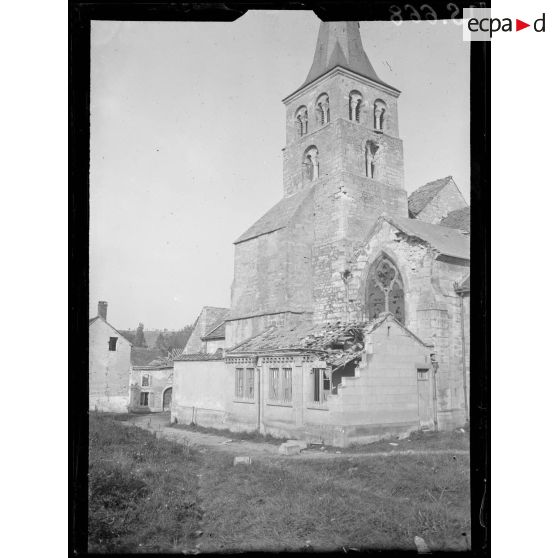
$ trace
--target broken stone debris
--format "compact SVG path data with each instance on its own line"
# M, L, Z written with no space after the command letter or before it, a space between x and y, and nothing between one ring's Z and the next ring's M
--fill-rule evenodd
M250 465L252 462L251 457L247 456L236 456L234 459L233 464L234 466L242 464Z
M299 440L289 440L279 446L279 453L283 455L290 455L299 454L303 450L307 448L307 443L303 441Z
M418 553L421 554L425 554L430 553L430 550L425 541L422 537L416 536L415 535L414 540L415 544L417 548Z

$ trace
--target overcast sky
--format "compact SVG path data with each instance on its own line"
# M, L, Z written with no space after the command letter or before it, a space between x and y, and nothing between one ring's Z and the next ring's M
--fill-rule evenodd
M281 100L301 85L311 67L320 21L312 12L259 12L250 12L234 23L162 22L92 22L91 46L90 316L96 315L97 300L109 301L108 319L116 328L135 328L140 320L148 328L179 328L194 321L202 305L229 307L233 269L233 241L282 197L282 149L285 143L285 110ZM469 44L463 42L461 25L439 22L361 23L363 45L380 78L402 91L399 101L400 135L404 143L406 189L410 192L430 180L451 175L469 201Z

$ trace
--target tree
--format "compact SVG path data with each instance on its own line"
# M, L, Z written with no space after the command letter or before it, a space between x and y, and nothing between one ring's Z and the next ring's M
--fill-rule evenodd
M144 324L140 322L136 330L136 333L134 338L133 345L137 347L147 347L144 334Z
M169 348L168 342L166 336L161 332L157 338L156 343L156 347L162 351L167 351Z
M173 332L167 339L167 346L168 350L177 349L183 350L193 330L193 325L186 325L185 327L178 331Z

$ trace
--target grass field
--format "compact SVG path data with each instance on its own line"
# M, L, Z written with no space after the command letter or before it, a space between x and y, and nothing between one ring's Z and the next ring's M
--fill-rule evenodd
M91 552L215 552L242 550L297 550L382 549L389 548L414 549L414 535L423 537L432 550L466 550L470 543L469 460L466 455L397 455L382 457L337 456L330 460L309 461L280 458L256 460L251 466L233 466L233 455L209 450L199 452L182 445L155 438L151 432L120 424L107 417L92 415L90 421L89 548ZM434 436L426 440L426 447L439 447Z

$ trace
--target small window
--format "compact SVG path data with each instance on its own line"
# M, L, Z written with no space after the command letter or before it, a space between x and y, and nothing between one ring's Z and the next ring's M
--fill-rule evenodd
M374 103L374 128L379 131L383 131L384 129L387 110L386 104L382 99L377 99Z
M140 406L149 406L149 393L147 392L141 392L140 395Z
M302 106L296 111L295 119L299 135L302 136L308 133L308 112L306 107Z
M109 351L116 351L117 337L110 337L109 340Z
M312 368L313 382L313 402L316 404L323 404L327 399L327 395L326 391L329 391L330 381L326 374L326 370L322 368Z
M303 155L303 181L316 181L319 177L319 164L318 157L319 153L316 146L313 145L308 147L305 151Z
M360 116L363 99L361 93L357 91L352 91L349 95L349 119L353 121L360 122Z
M320 95L316 103L316 116L318 123L322 125L326 124L330 122L330 118L329 99L328 95L324 93L325 94Z
M144 387L148 387L151 385L150 376L151 375L143 375L142 378L141 386Z
M422 381L427 380L428 380L428 369L417 369L417 379Z
M381 144L376 143L370 140L366 142L365 149L366 175L369 178L376 178L376 170L382 149L381 148Z

